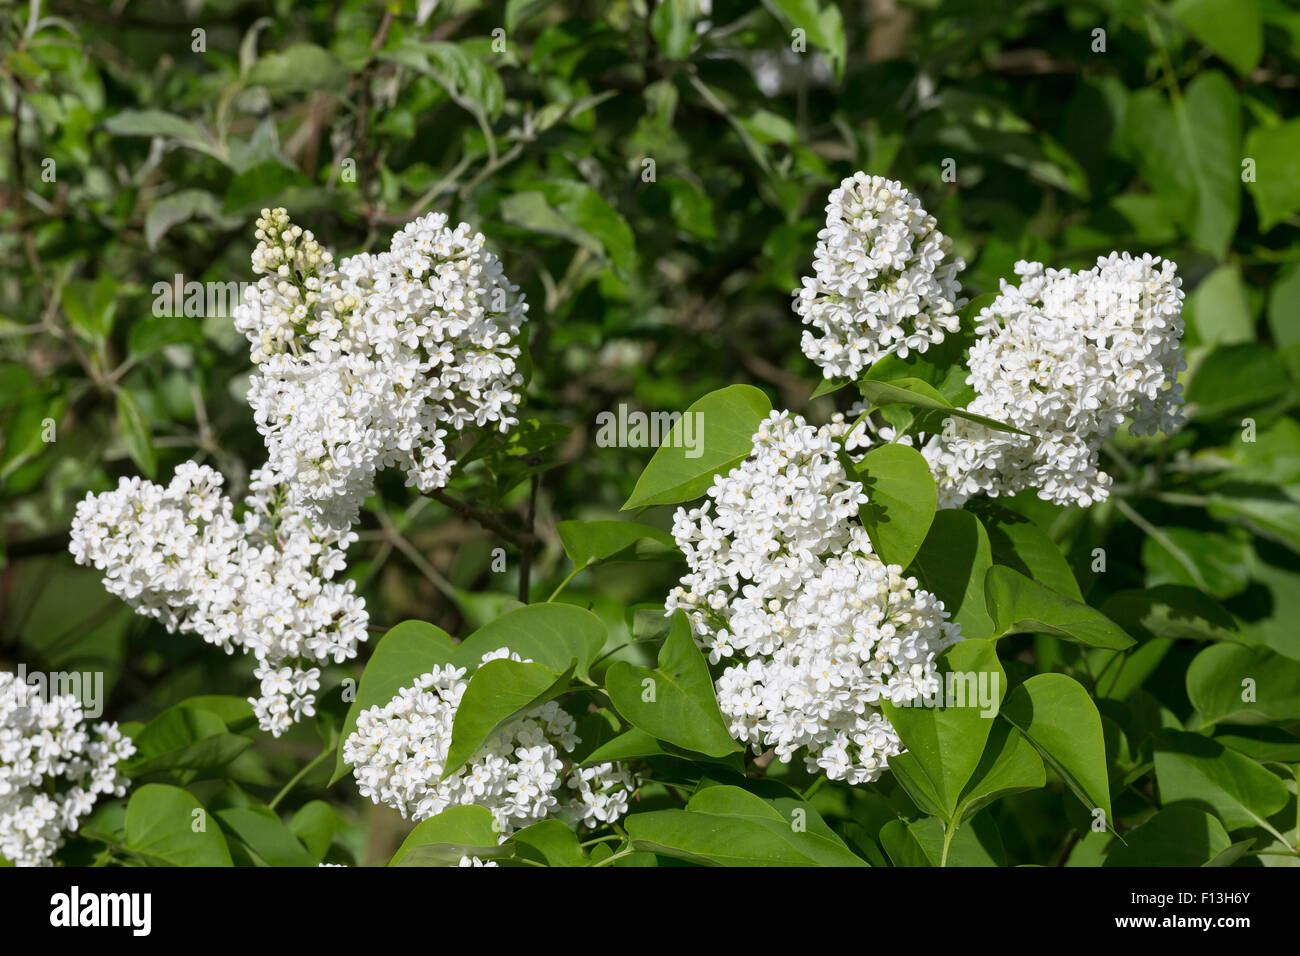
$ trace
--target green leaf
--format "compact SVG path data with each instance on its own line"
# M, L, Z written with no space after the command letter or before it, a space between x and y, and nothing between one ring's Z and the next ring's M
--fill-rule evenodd
M724 764L740 774L744 772L743 755L736 751L720 758L707 757L697 752L674 746L642 730L633 727L598 746L580 762L587 765L610 761L628 761L642 758L667 756L700 762L711 762Z
M557 603L528 605L516 608L498 616L466 638L457 649L453 658L455 663L472 671L478 667L484 654L494 652L504 647L524 658L549 668L552 672L560 673L576 661L576 676L586 679L589 665L596 658L607 639L607 630L600 618L584 608Z
M943 861L944 824L934 816L915 821L891 820L880 831L881 842L895 866L920 867L939 867ZM1000 835L991 816L985 814L974 817L969 826L960 827L954 834L948 849L947 865L955 867L986 867L1006 865L1006 857Z
M434 79L461 108L486 120L494 120L500 115L505 100L504 85L498 72L490 65L477 58L460 45L448 42L424 42L409 35L394 49L380 52L377 56L403 65Z
M815 399L835 392L854 384L851 380L847 379L831 378L823 378L818 384L810 395L809 399Z
M510 856L510 847L498 845L499 828L491 811L479 805L461 805L451 807L417 825L403 842L390 861L389 866L455 866L463 855L483 858Z
M909 569L909 573L915 575L922 587L938 597L960 627L963 637L978 639L990 638L994 632L994 623L985 602L984 579L992 564L989 539L980 521L972 513L955 509L944 509L936 514L928 535Z
M558 523L557 530L565 551L577 568L590 566L616 557L642 541L654 542L670 550L646 549L650 556L661 556L673 560L681 560L681 555L672 536L656 528L633 522L611 521L583 521L571 520ZM639 548L635 558L639 560L642 556Z
M1010 568L996 565L989 569L984 582L987 604L994 617L999 638L1017 633L1046 633L1088 646L1117 649L1130 647L1137 642L1103 614L1087 605L1062 595Z
M674 176L665 176L658 181L669 192L669 210L677 227L688 235L700 239L717 239L714 202L707 192L688 180Z
M1149 587L1171 584L1198 590L1215 599L1225 599L1241 592L1250 584L1250 545L1228 535L1189 528L1165 526L1160 529L1160 536L1149 536L1142 541L1142 563L1146 571L1146 582Z
M846 40L842 17L838 6L831 2L822 3L817 0L769 0L769 6L775 9L790 28L803 30L809 43L824 52L830 61L837 79L842 78L846 62Z
M1197 40L1206 45L1241 74L1249 74L1258 66L1264 47L1263 25L1258 0L1176 0L1170 7L1175 16Z
M1116 622L1128 633L1146 641L1158 638L1236 642L1240 640L1235 620L1221 605L1195 589L1179 585L1161 585L1156 587L1120 591L1108 598L1102 608L1103 615Z
M1204 723L1258 724L1271 722L1290 723L1300 721L1300 663L1267 649L1226 644L1220 644L1204 648L1193 660L1186 673L1186 683L1189 699L1201 714Z
M66 283L61 290L61 303L71 325L97 346L102 348L111 332L117 305L117 283L109 273L101 273L95 281L77 280Z
M456 659L458 647L447 633L425 621L404 621L390 629L376 645L362 675L354 700L349 707L340 735L339 753L330 783L335 783L347 774L349 767L343 760L343 744L356 728L358 714L373 706L382 706L394 697L400 689L413 683L415 679L436 667L448 665Z
M495 659L483 664L473 674L456 710L453 722L452 737L442 776L443 780L461 769L499 729L533 708L565 692L572 680L574 663L559 675L541 664L519 662L507 659Z
M498 212L502 220L531 232L564 239L598 256L604 256L605 250L600 240L564 217L548 203L544 194L538 190L525 190L512 193L501 201Z
M1258 763L1216 741L1197 734L1171 730L1160 730L1155 735L1154 763L1161 799L1164 804L1187 804L1215 813L1228 830L1265 825L1267 818L1286 807L1290 794L1282 780Z
M183 866L232 866L227 845L216 822L208 819L206 810L190 793L177 787L158 784L146 784L133 793L128 803L125 820L126 848L142 855L156 865Z
M158 200L150 206L145 219L145 231L146 243L151 250L156 249L160 240L172 227L196 218L204 218L228 229L240 222L225 216L222 211L221 204L212 193L202 189L182 189Z
M682 60L688 57L695 38L695 20L699 14L697 0L663 0L655 8L651 18L651 32L658 47L667 59Z
M349 79L348 71L335 55L319 46L307 42L289 45L284 51L268 53L255 63L244 78L247 85L260 86L276 92L311 91L343 91Z
M1226 483L1221 485L1210 495L1207 510L1212 517L1242 525L1259 536L1273 540L1296 552L1300 552L1300 484L1283 488L1243 483Z
M1031 677L1008 695L1001 712L1038 750L1046 762L1053 767L1089 811L1098 808L1104 810L1107 827L1113 827L1104 739L1100 716L1092 699L1078 682L1063 674L1047 673Z
M294 815L289 824L289 829L307 849L315 861L322 861L329 851L341 822L338 815L330 804L323 800L313 800L302 806Z
M311 183L300 172L275 160L267 160L241 172L232 179L223 198L223 212L229 214L254 210L266 204L283 201L283 196L291 190L300 191L310 187Z
M130 456L137 466L149 477L154 477L157 467L157 459L148 427L138 406L132 395L124 389L117 389L115 393L116 408L118 427Z
M129 775L137 777L161 771L197 771L224 767L246 750L253 743L249 738L228 733L225 720L213 713L184 703L165 710L132 737L138 751L127 764Z
M993 561L997 564L1009 567L1067 597L1082 602L1083 597L1073 571L1057 545L1043 528L1033 520L988 500L978 501L978 515L988 534Z
M1190 415L1197 421L1213 420L1230 412L1271 402L1287 394L1292 387L1286 368L1272 349L1252 342L1219 347L1203 360L1197 368L1186 391L1188 403L1196 406ZM1239 418L1233 423L1235 428L1240 426Z
M1006 678L991 641L967 640L953 646L941 658L939 706L927 706L920 700L907 707L882 701L880 706L906 747L906 752L890 758L889 766L897 774L901 766L911 780L923 779L922 792L931 797L945 820L954 820L962 792L979 764L1006 687Z
M550 180L535 184L547 202L562 218L596 239L601 251L621 272L631 268L635 254L635 235L621 215L601 194L584 183L573 180Z
M193 319L182 316L161 316L147 315L133 325L128 338L128 355L132 358L143 358L167 346L180 344L193 345L204 345L204 337L201 326Z
M685 810L664 810L629 815L623 823L635 848L704 865L727 866L868 866L866 862L854 854L830 829L812 807L799 801L787 800L782 810L750 792L731 786L711 786L700 790L690 799Z
M1203 343L1223 345L1250 342L1255 340L1254 320L1249 304L1245 285L1240 269L1235 265L1223 265L1206 277L1187 298L1185 309L1185 320L1192 326Z
M114 136L159 136L191 144L203 144L207 141L200 127L194 123L179 116L157 110L122 110L104 122L104 128Z
M1254 200L1260 221L1260 228L1266 232L1287 219L1300 208L1300 118L1275 125L1257 125L1246 138L1245 157L1255 161L1254 182L1248 181L1246 185Z
M318 859L309 852L292 832L273 811L264 806L231 808L216 811L215 817L251 851L268 866L287 867L309 867L317 865Z
M856 384L863 397L873 405L879 407L900 404L941 412L946 415L958 417L978 423L992 429L1026 435L1022 430L1008 424L955 407L931 385L917 378L901 378L890 381L862 380Z
M1222 73L1211 70L1198 73L1188 86L1184 98L1176 103L1176 114L1186 148L1186 160L1195 190L1189 234L1199 247L1223 260L1231 243L1239 219L1241 188L1241 120L1238 96L1232 85Z
M1191 867L1207 865L1232 844L1228 834L1216 818L1192 806L1172 806L1163 809L1125 836L1126 845L1116 842L1102 865L1108 867L1157 866Z
M689 621L682 611L673 614L671 629L658 655L658 666L652 669L618 661L611 665L605 676L606 691L618 712L634 726L655 737L688 750L718 758L743 749L733 738L719 710L705 659L694 641Z
M591 861L580 845L578 836L571 829L558 819L547 819L513 833L509 841L514 850L516 856L541 862L552 867L580 867L589 866Z
M870 500L859 509L859 516L875 551L885 563L906 568L917 555L929 531L937 509L937 490L927 462L915 449L899 444L885 444L867 453L856 465L857 476Z
M648 463L622 510L650 505L678 503L698 498L708 490L717 474L729 471L752 453L754 436L760 424L771 412L771 403L760 390L748 385L732 385L705 395L690 406ZM689 421L695 441L687 443L684 427ZM691 458L692 446L698 454Z
M962 793L956 817L959 821L967 818L992 801L1019 792L1044 787L1046 780L1044 764L1036 749L1008 722L998 721L990 732L981 760Z

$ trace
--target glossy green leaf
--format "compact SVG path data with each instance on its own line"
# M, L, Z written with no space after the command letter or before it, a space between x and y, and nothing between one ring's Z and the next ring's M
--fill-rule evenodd
M476 856L481 859L510 856L510 847L498 845L499 826L490 810L477 805L460 805L451 807L417 825L403 842L390 861L389 866L455 866L463 856Z
M985 585L987 604L996 622L999 637L1017 633L1047 633L1081 644L1102 648L1121 649L1132 646L1136 641L1105 615L1082 603L1066 597L1008 567L994 566L986 574Z
M957 644L944 653L940 667L941 690L932 707L919 700L907 706L882 701L881 707L906 747L906 753L890 758L891 770L902 766L912 779L922 778L927 785L922 791L933 799L945 821L954 819L962 792L980 762L1002 698L1006 692L1006 678L991 641L969 640Z
M555 673L561 672L576 662L576 675L586 679L588 667L600 652L608 637L604 623L591 611L572 605L555 603L526 605L502 613L464 639L453 655L455 663L472 671L479 666L483 655L505 648L525 659L545 666Z
M621 555L642 541L663 546L656 550L646 549L651 555L680 560L681 556L671 535L653 527L633 522L611 521L561 521L556 528L566 553L577 567L584 567L602 562ZM639 547L635 556L639 559L643 556Z
M235 807L216 811L215 817L250 850L268 866L313 867L318 861L273 811L265 807Z
M658 664L654 669L619 661L611 665L605 676L606 691L617 711L635 727L657 738L688 750L714 757L724 756L743 749L732 737L719 710L707 664L691 633L691 626L683 611L674 613L669 633L659 652Z
M771 403L761 391L748 385L733 385L708 394L692 404L673 428L643 471L623 510L650 505L688 501L705 494L717 474L729 471L752 453L754 436L760 424L771 411Z
M1285 807L1289 797L1288 789L1281 779L1257 762L1202 735L1163 729L1155 735L1154 763L1161 800L1164 805L1187 804L1214 813L1228 830L1264 825L1268 818Z
M134 791L128 803L125 819L126 849L139 854L153 865L184 866L232 866L230 854L217 822L208 818L207 811L190 793L177 787L158 784L147 784Z
M1107 827L1113 827L1105 745L1100 716L1092 699L1080 684L1066 675L1048 673L1035 675L1010 692L1002 707L1002 715L1036 747L1044 759L1062 778L1089 811L1098 808L1104 810Z
M561 673L557 674L543 665L496 658L484 664L474 672L457 708L453 722L452 737L442 776L444 780L464 766L497 731L533 708L565 692L570 687L574 666L573 662Z
M1159 866L1206 866L1228 847L1231 841L1221 823L1214 817L1192 806L1171 806L1163 809L1125 836L1125 843L1116 842L1108 854L1103 865L1108 867Z
M1257 724L1274 722L1289 723L1300 721L1300 662L1266 649L1228 644L1220 644L1204 648L1187 668L1186 681L1188 696L1206 723Z
M629 815L623 823L636 848L705 865L728 866L868 866L866 862L854 854L825 824L811 806L791 800L784 812L760 797L734 786L713 786L699 791L690 799L685 810L663 810Z
M916 450L900 444L885 444L870 451L856 464L857 477L862 482L869 501L859 509L859 516L875 551L885 563L908 567L920 549L933 522L937 508L937 491L928 464Z
M988 536L978 518L970 512L954 509L943 509L937 513L926 538L908 571L917 577L921 587L935 594L960 626L963 638L988 639L994 632L994 623L985 598L984 578L993 564Z

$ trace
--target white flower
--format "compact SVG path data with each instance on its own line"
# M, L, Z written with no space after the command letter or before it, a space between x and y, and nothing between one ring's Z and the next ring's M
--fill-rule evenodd
M251 699L261 728L279 736L301 718L313 715L320 670L315 665L355 658L358 642L366 640L368 619L364 600L355 594L355 582L329 580L343 567L346 548L356 540L356 534L312 527L286 500L286 489L272 482L264 469L254 472L242 519L235 518L233 502L222 492L223 476L209 467L188 462L179 466L167 487L137 478L122 478L116 491L88 496L78 504L71 531L70 550L78 562L104 571L103 586L142 615L157 619L169 630L193 633L233 654L237 647L257 657L261 696Z
M443 780L456 710L469 683L464 669L449 665L435 668L398 692L386 705L368 708L358 716L356 729L344 743L344 760L351 765L361 795L394 808L413 820L427 819L454 805L474 804L491 810L498 822L502 840L515 830L554 815L591 826L612 822L626 812L629 794L636 783L621 765L607 764L573 768L563 757L579 743L574 719L553 700L538 706L493 734L464 766ZM522 659L505 648L482 656L481 663L501 658Z
M1099 469L1099 449L1127 419L1134 434L1169 433L1181 424L1182 391L1174 379L1185 366L1181 349L1183 293L1174 263L1155 257L1113 253L1085 272L1048 269L1040 263L1016 262L1015 271L1023 280L1018 288L1003 280L1001 295L978 315L977 340L971 349L969 382L977 393L968 410L1017 426L1032 437L990 429L963 419L951 418L944 435L929 437L922 450L939 480L941 504L958 505L974 494L1007 495L1032 487L1048 501L1085 506L1108 497L1111 477Z
M463 223L449 230L445 214L431 214L411 223L394 236L389 252L351 256L337 266L310 234L291 224L284 209L262 210L252 266L262 277L235 312L235 325L247 335L257 368L248 397L269 454L268 469L288 487L290 501L318 523L341 529L351 526L379 471L393 465L404 469L408 483L424 493L446 485L454 464L447 447L454 433L471 426L510 429L524 380L517 368L520 332L528 308L517 287L508 283L499 260L484 248L484 237Z
M802 749L807 767L855 784L875 780L902 744L878 707L880 700L905 701L937 689L936 654L961 637L940 601L876 557L856 514L867 498L860 483L847 477L835 441L849 429L844 421L818 429L785 411L773 412L758 428L750 457L726 475L715 478L705 506L677 511L672 532L690 567L667 600L667 610L684 609L713 663L728 663L714 687L732 736L760 753L771 747L783 762Z
M956 276L964 267L964 260L951 254L951 241L937 230L935 220L921 206L917 198L897 182L859 172L844 180L828 197L825 227L818 234L813 275L795 292L794 310L810 328L802 336L804 354L822 367L825 377L855 377L885 355L895 354L903 358L942 342L945 334L959 329L958 311L966 300L960 298Z
M52 855L63 845L65 832L75 832L100 795L124 796L127 782L117 765L135 753L131 739L122 735L116 723L101 722L87 728L83 710L75 695L59 695L45 701L35 688L7 672L0 672L0 855L18 867L52 865Z

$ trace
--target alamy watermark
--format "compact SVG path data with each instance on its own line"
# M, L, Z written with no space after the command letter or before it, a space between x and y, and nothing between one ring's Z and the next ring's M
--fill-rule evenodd
M17 682L33 689L38 697L47 702L57 697L71 695L77 698L81 703L85 717L92 719L102 716L104 701L104 674L99 671L75 672L50 672L28 671L25 664L19 663L16 670Z
M225 282L215 281L202 282L192 279L187 281L182 274L176 273L170 281L160 280L150 288L153 294L152 313L155 317L177 317L182 316L196 318L230 316L235 308L243 302L246 290L256 287L255 283L230 281Z
M907 700L898 701L896 705L901 707L956 708L978 708L981 717L990 718L998 714L1000 700L1001 678L1000 673L987 671L971 672L953 671L940 675L932 692Z
M598 447L638 448L667 446L685 448L685 458L699 458L703 452L703 413L659 412L648 413L640 410L629 410L626 404L619 403L616 411L602 411L596 415L596 443Z

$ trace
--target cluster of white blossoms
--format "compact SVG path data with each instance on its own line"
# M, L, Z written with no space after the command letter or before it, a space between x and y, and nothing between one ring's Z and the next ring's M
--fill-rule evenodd
M958 505L974 494L1009 495L1030 487L1049 502L1085 505L1107 498L1112 478L1099 468L1099 448L1128 420L1135 435L1171 431L1181 423L1182 390L1174 380L1185 366L1181 348L1183 290L1174 263L1155 257L1113 253L1088 271L1055 270L1035 262L1018 261L1019 288L1003 280L1000 295L978 315L977 340L970 350L968 381L977 393L968 410L1021 428L1028 436L991 429L964 419L950 418L944 435L930 437L922 450L939 480L941 504Z
M807 356L822 367L825 377L855 377L887 354L906 358L910 351L923 352L960 328L958 312L965 301L959 297L958 273L964 268L964 260L951 254L951 240L938 231L935 219L922 208L918 199L898 182L860 172L844 180L829 196L825 227L818 233L813 276L804 278L802 288L795 291L794 309L808 328L803 332L802 347Z
M574 719L553 700L538 706L494 733L464 766L443 780L456 710L469 683L465 669L447 665L423 674L386 704L369 708L358 716L356 729L344 743L344 760L352 766L360 793L417 821L427 819L452 806L474 804L492 811L503 839L518 828L555 815L573 824L597 825L616 821L626 812L634 781L622 764L604 763L583 767L573 766L562 758L580 743ZM482 662L505 657L518 661L522 659L504 648L483 656Z
M940 600L875 555L856 514L867 500L862 484L846 475L836 441L849 427L842 421L818 428L783 410L771 414L757 429L750 458L713 482L704 506L676 511L673 534L690 568L666 600L668 612L683 608L714 663L729 664L716 683L717 699L734 737L760 753L771 747L784 763L803 747L808 770L854 784L876 780L903 746L879 707L880 701L903 702L934 693L938 685L936 655L961 637Z
M280 209L261 211L252 266L261 277L235 312L235 325L247 335L257 369L248 398L269 454L268 468L289 490L290 500L321 525L350 527L379 470L398 465L409 483L424 493L446 485L455 462L448 457L448 441L467 426L511 428L524 381L517 367L521 328L528 308L518 287L509 283L498 258L484 248L484 237L463 223L452 230L439 212L416 220L395 235L387 253L354 255L335 266L331 254Z
M16 866L48 866L54 853L63 845L65 832L76 832L80 819L90 813L100 795L124 796L127 782L117 765L136 751L131 739L122 735L115 723L102 722L87 728L82 707L74 695L57 695L47 700L33 687L9 672L0 672L0 855Z
M72 526L70 550L78 562L102 570L104 587L141 614L158 620L170 631L192 632L232 654L238 648L255 655L262 694L252 701L261 728L278 736L300 718L313 715L320 674L318 665L351 659L367 636L368 614L353 581L332 581L344 567L344 552L357 535L313 527L286 499L288 493L263 470L254 472L242 519L235 518L233 503L222 491L223 476L211 468L188 462L179 467L167 487L137 477L120 479L117 490L87 497L79 503Z

